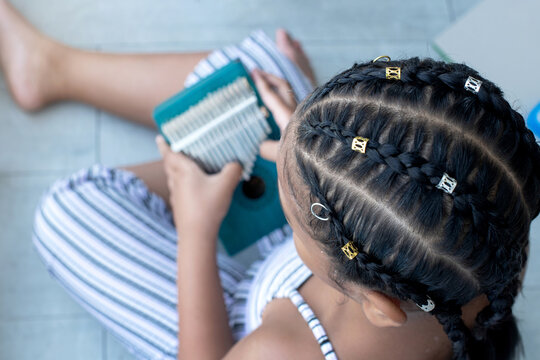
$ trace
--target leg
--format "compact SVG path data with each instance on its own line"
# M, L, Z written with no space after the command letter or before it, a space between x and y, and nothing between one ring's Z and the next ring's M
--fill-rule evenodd
M10 91L19 105L28 110L36 110L52 102L64 100L81 101L121 116L149 126L154 126L151 115L154 107L165 98L182 89L185 78L202 58L207 56L209 52L178 54L141 54L119 55L76 50L58 43L41 34L21 17L6 0L0 0L0 63L6 76ZM306 74L314 85L315 79L310 64L298 41L293 39L282 29L278 29L276 36L277 47Z
M208 52L180 54L119 55L85 52L64 47L63 54L62 67L63 71L59 72L61 83L53 100L72 100L84 102L105 110L148 126L155 126L152 117L152 111L159 103L183 88L184 81L187 76L201 59L207 56Z
M130 173L100 166L95 166L55 183L43 198L37 210L33 238L34 244L52 276L57 279L73 298L94 316L138 358L176 360L178 342L176 266L176 232L169 212L160 198L148 192L147 188ZM218 255L218 266L228 308L232 309L233 293L236 285L243 277L244 268L226 256Z
M141 54L119 55L77 50L58 43L44 36L29 24L5 0L0 0L0 61L13 96L20 106L28 110L36 110L50 103L63 100L81 101L121 116L153 127L152 110L157 104L176 92L182 89L185 78L200 60L210 52L178 54Z
M123 169L134 173L137 177L143 181L150 191L158 195L169 205L169 201L170 193L167 184L167 180L162 160L153 162L123 167Z

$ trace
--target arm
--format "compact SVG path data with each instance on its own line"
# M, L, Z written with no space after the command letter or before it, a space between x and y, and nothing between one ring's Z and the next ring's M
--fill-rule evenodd
M228 210L233 192L241 176L241 166L236 163L227 164L218 174L207 175L191 160L183 154L173 153L162 138L158 136L157 143L164 160L164 165L171 197L170 201L178 234L177 275L179 330L179 359L200 359L204 360L222 359L233 345L233 337L228 322L222 287L220 282L216 260L216 243L219 227Z
M233 337L229 324L216 262L216 235L205 235L195 232L191 235L185 235L182 240L178 242L178 278L177 282L178 290L179 344L178 359L221 359L233 345Z
M179 339L178 359L222 359L233 346L232 332L228 324L227 314L216 262L216 240L220 225L229 208L233 192L241 176L241 165L232 163L227 165L218 174L207 175L192 161L186 155L173 153L162 138L158 137L156 141L163 159L170 196L170 201L178 234L178 252L177 257L178 275L177 279L178 293ZM257 87L265 103L273 114L282 131L288 122L296 104L289 84L284 80L263 72L256 71L253 75ZM228 358L261 358L260 350L267 354L268 347L261 345L265 332L257 331L250 341L241 341ZM275 160L279 143L275 141L266 141L261 146L261 154L270 160ZM255 351L259 356L252 357Z

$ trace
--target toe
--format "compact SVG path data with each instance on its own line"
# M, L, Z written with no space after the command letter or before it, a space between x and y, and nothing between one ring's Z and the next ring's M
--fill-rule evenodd
M278 28L276 31L276 43L289 46L293 43L289 34L286 30L282 28Z

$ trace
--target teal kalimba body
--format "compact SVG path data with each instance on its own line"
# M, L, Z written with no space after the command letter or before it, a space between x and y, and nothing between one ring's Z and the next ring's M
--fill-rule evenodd
M192 86L175 95L158 106L154 111L154 118L160 132L167 141L173 151L182 152L194 159L207 173L217 173L227 162L238 161L243 166L243 179L235 190L230 209L221 226L219 236L227 252L233 255L246 248L260 238L286 223L279 200L277 185L277 174L275 164L260 157L258 153L260 143L266 139L279 140L280 132L271 114L264 105L250 76L240 61L233 61Z

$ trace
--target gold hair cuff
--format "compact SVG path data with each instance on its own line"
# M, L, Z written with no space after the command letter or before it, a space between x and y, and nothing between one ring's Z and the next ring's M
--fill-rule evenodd
M366 152L367 144L369 140L368 138L360 137L355 137L353 140L351 147L352 150L365 154Z
M400 80L401 78L401 68L399 67L386 67L386 79L393 80Z
M387 62L391 61L391 58L387 55L384 55L380 56L376 58L372 61L373 63L379 60L386 59L386 63Z
M349 259L350 260L354 259L359 253L359 251L353 243L354 242L350 241L348 243L341 248L344 253Z

